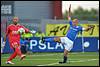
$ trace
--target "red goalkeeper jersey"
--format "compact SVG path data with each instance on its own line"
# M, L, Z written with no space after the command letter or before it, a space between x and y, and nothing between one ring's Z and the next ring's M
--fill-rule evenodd
M19 24L16 25L12 24L7 27L6 36L8 36L8 38L11 45L11 42L18 41L16 42L20 41L20 34L17 33L18 29L20 28L24 28L25 32L29 32L29 30L23 26Z

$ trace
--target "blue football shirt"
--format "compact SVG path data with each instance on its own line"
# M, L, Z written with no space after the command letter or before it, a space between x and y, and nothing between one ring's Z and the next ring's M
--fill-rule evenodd
M72 20L69 21L70 27L67 33L66 32L66 37L67 37L72 41L74 41L76 38L79 31L82 31L82 26L73 26L72 22L73 24Z

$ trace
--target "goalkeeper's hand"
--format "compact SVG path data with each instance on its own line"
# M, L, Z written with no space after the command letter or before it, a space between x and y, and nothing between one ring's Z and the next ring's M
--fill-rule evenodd
M37 32L35 30L31 30L30 33L35 34Z

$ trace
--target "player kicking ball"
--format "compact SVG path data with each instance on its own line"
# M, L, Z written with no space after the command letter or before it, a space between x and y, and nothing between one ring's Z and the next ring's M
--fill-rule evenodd
M42 37L42 41L43 43L48 42L54 42L52 41L60 43L63 45L64 45L64 54L63 61L58 63L61 63L59 64L67 63L68 55L68 54L73 47L73 44L75 40L78 33L78 32L83 31L87 31L91 29L93 27L82 28L84 27L78 26L78 21L79 23L78 19L71 20L70 13L71 9L71 5L70 4L68 16L68 20L70 25L70 27L68 31L64 37L60 37L50 38L47 39Z
M6 37L8 36L9 44L10 44L10 48L13 49L14 52L13 52L11 56L7 59L6 64L15 64L11 61L18 55L20 57L20 61L21 60L27 56L23 54L22 55L20 48L20 36L23 32L24 29L26 33L27 32L31 32L30 33L32 32L30 31L26 28L23 26L19 24L18 25L19 19L18 17L13 17L13 24L11 24L7 27L6 34L4 38L4 40L3 44L5 45L6 41ZM22 31L22 32L21 33L21 31Z

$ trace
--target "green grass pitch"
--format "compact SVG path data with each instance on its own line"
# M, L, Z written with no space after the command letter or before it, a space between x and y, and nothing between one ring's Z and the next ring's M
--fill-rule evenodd
M5 63L7 59L10 55L11 54L2 54L1 57L1 66L99 66L99 52L83 52L85 53L79 52L70 52L68 56L69 58L68 59L68 63L63 64L59 64L58 62L63 60L63 53L53 53L49 52L51 53L27 53L26 56L27 54L26 58L21 61L20 60L18 56L14 59L11 61L15 63L14 65L7 64Z

